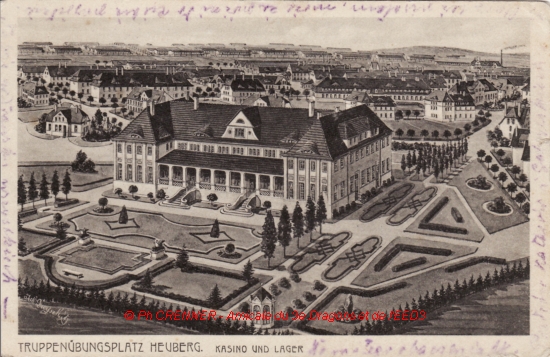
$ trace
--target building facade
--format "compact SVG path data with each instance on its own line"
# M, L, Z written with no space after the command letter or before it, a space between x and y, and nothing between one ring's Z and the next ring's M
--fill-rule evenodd
M151 106L135 118L114 140L114 188L128 189L129 185L137 185L139 194L155 193L161 188L172 198L184 197L191 192L202 197L215 192L220 202L229 203L228 210L237 210L252 200L258 202L269 200L276 209L292 205L298 200L303 206L309 195L316 200L321 193L324 197L329 214L360 198L361 194L391 178L391 131L369 107L362 106L320 117L315 115L313 102L308 109L293 109L274 107L249 107L234 105L199 103L198 98L193 101L177 100Z
M425 119L444 122L448 122L465 121L470 122L474 120L476 115L475 104L471 95L467 93L458 94L454 94L443 91L435 91L426 97L424 103Z

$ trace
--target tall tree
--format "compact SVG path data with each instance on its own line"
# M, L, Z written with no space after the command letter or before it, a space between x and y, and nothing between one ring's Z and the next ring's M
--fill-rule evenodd
M217 283L212 289L209 296L207 300L211 308L218 308L220 303L222 299L220 290L219 289Z
M189 257L185 244L184 244L181 249L177 256L176 262L175 264L182 272L186 271L189 267Z
M299 239L303 236L304 232L304 219L301 206L300 206L298 201L297 200L295 208L293 212L292 220L293 226L293 238L297 238L297 246L299 249Z
M68 193L70 193L72 187L70 175L68 170L67 170L64 177L62 184L62 191L66 196L66 201L68 198Z
M140 286L146 288L151 288L153 283L151 272L148 269L145 274L143 278L140 281Z
M33 206L33 210L35 208L34 203L34 202L38 196L38 192L36 184L36 181L34 177L34 172L32 172L31 175L29 182L28 191L27 193L28 197L29 200L32 201Z
M278 225L278 240L283 248L283 252L285 258L286 256L286 247L289 246L291 239L292 228L290 220L290 216L286 205L284 205L282 209L280 219Z
M49 197L50 192L49 191L48 184L45 173L43 173L41 182L39 188L39 197L44 200L45 204L46 206L47 204L47 200Z
M319 233L322 234L322 225L324 221L327 217L327 210L323 195L321 194L318 199L315 218L316 222L319 226Z
M23 175L21 175L18 180L18 192L17 203L21 205L21 211L23 211L24 204L26 203L27 197L27 192L24 181L23 180Z
M312 199L311 196L308 196L306 207L305 222L307 231L309 231L310 235L310 243L312 240L312 234L316 224L315 215L315 204Z
M254 272L253 266L250 260L248 260L243 269L242 275L243 277L249 284L251 280L252 280Z
M264 257L268 259L268 267L270 267L270 259L274 257L274 253L276 245L277 236L277 232L274 221L271 211L267 211L267 214L264 223L263 227L262 240L260 248L263 253L264 253Z

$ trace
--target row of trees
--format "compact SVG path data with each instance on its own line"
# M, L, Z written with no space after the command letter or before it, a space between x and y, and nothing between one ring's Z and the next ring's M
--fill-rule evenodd
M420 130L420 135L424 140L431 135L434 140L437 140L440 134L438 130L434 130L430 133L427 129ZM409 138L413 138L416 134L416 131L413 129L407 129L406 134ZM448 140L453 134L450 130L445 130L442 135ZM405 133L400 127L394 132L400 139ZM454 129L454 134L458 140L458 137L464 132L459 128ZM470 124L465 124L468 125Z
M297 242L297 246L299 249L299 240L306 232L310 232L310 242L312 239L313 230L318 226L322 234L322 224L327 217L327 211L323 195L320 195L316 205L310 196L308 196L305 215L299 203L297 201L291 218L286 205L282 209L278 225L276 226L272 213L268 209L263 228L261 250L264 254L264 257L268 259L268 268L270 265L270 259L274 257L274 253L277 241L283 248L283 254L286 258L286 247L290 245L291 239L295 238Z
M417 174L419 174L421 170L424 175L428 169L428 173L433 170L434 175L437 179L441 173L458 164L459 160L464 160L468 150L468 141L463 139L458 142L446 143L439 145L419 146L417 150L415 148L406 155L402 155L401 164L401 168L404 172L408 168L410 174L413 167ZM418 156L415 154L418 150Z
M520 260L519 263L514 262L511 268L508 263L505 268L502 265L500 271L495 268L493 275L488 271L484 278L480 273L476 280L473 274L467 282L465 278L461 284L457 279L452 287L449 282L445 288L442 284L440 289L434 289L431 295L427 290L423 298L421 294L417 300L413 298L410 303L406 302L404 308L400 305L398 309L393 308L391 314L385 313L388 318L371 322L367 320L366 322L354 327L351 335L380 335L396 333L399 328L411 321L404 320L394 321L395 311L416 310L433 311L468 296L488 289L497 285L514 283L529 278L530 272L528 260L525 268ZM426 318L432 315L427 313Z
M403 111L401 110L397 110L395 113L395 118L397 119L401 119L405 116L406 116L408 120L409 118L411 115L411 114L415 116L416 119L418 119L418 115L419 117L421 113L419 110L415 110L413 111L406 109L408 110Z
M77 306L105 312L113 312L121 316L125 311L132 310L137 315L140 310L146 310L156 316L157 311L181 311L184 316L188 312L196 314L201 312L192 308L168 305L164 301L162 304L157 300L152 299L148 300L143 296L139 297L135 292L131 297L128 293L112 292L107 295L104 290L86 290L75 286L69 287L52 286L49 281L37 283L34 279L33 285L29 284L28 277L24 280L18 278L18 294L20 298L31 298L40 299L44 302L51 302L63 304L70 306ZM215 319L209 318L203 322L197 319L183 320L165 320L164 323L177 327L197 331L204 334L218 334L243 335L264 334L264 331L257 330L250 321L228 320L219 317Z
M34 204L35 200L39 198L44 200L45 205L47 205L47 200L50 196L50 191L57 200L57 195L60 191L67 196L70 192L72 187L70 175L67 169L62 183L60 184L58 173L56 169L52 177L51 182L48 182L45 173L43 173L42 178L39 185L37 187L37 182L34 176L34 172L32 172L29 181L28 186L25 185L23 175L20 176L18 180L18 199L17 203L21 205L21 211L23 211L24 204L28 201L31 201L33 205L33 209L35 208Z

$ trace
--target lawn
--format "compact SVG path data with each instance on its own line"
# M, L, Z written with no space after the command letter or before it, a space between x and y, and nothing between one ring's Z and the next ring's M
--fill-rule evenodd
M446 262L475 252L477 248L472 247L432 241L420 239L397 237L380 252L377 256L355 279L351 284L362 287L368 287L383 282ZM419 257L426 257L427 263L396 272L392 271L393 267Z
M468 229L468 235L433 230L421 229L419 227L420 222L428 215L432 207L437 204L438 201L434 202L422 215L415 219L413 223L409 225L405 231L425 235L432 235L477 242L481 242L484 237L483 233L460 199L455 191L449 188L442 193L441 197L448 197L449 201L430 221L430 223L441 224L453 227L459 227ZM455 207L463 218L464 222L460 223L456 222L451 213L452 207Z
M44 245L57 240L55 236L43 234L38 233L26 230L27 229L23 229L18 232L19 237L25 240L27 248L31 250L35 250Z
M228 277L200 272L183 272L179 269L175 268L162 273L153 279L154 288L162 291L166 293L173 293L188 296L196 299L205 300L207 299L212 289L216 284L220 290L222 299L235 290L240 288L246 285L246 281Z
M434 187L430 187L419 193L417 193L408 201L402 207L395 211L393 215L388 219L388 223L394 225L399 225L405 222L409 218L417 214L435 195L438 189Z
M317 296L323 291L317 291L313 289L314 284L303 280L297 283L289 279L290 283L290 287L288 288L278 286L279 294L276 294L274 297L276 301L276 312L282 311L286 313L286 307L290 307L294 310L294 306L292 302L295 298L301 300L305 307L301 309L295 309L299 311L302 311L314 301L315 299L308 301L304 298L303 294L308 291ZM293 316L289 315L288 322L291 322ZM278 284L278 281L274 281L274 284ZM269 291L268 286L264 287Z
M204 235L210 233L212 224L201 225L180 223L167 218L162 214L149 213L138 211L128 210L129 220L133 219L135 223L125 228L118 224L115 229L111 229L107 222L117 222L119 214L99 216L89 213L85 213L68 219L79 229L84 227L90 229L90 233L118 239L129 236L134 237L139 236L147 238L151 241L146 247L152 247L155 238L163 239L168 247L175 249L179 249L185 244L188 251L202 254L206 254L211 251L223 248L229 242L235 244L237 250L241 253L249 252L260 244L261 239L253 233L254 229L220 223L220 231L224 233L217 239L204 240Z
M49 183L54 173L57 169L60 182L62 181L66 171L69 171L73 185L78 186L89 184L98 181L113 177L113 165L102 165L96 164L95 169L97 173L88 173L72 172L71 169L70 163L52 163L52 165L42 163L38 164L39 163L20 164L18 167L18 176L23 175L24 181L27 182L30 178L31 173L34 172L36 181L40 182L40 181L44 172Z
M449 283L452 287L457 279L462 284L464 279L468 280L473 275L475 280L480 273L484 278L488 271L492 274L495 268L500 269L500 265L488 263L481 263L450 273L446 272L444 267L406 278L406 287L375 296L367 297L363 297L356 295L352 295L354 306L363 310L374 311L390 311L393 309L404 308L407 302L410 304L413 298L418 301L420 295L424 296L428 290L431 294L434 289L440 289L442 285L446 288ZM324 329L339 334L351 333L354 327L354 325L331 322L320 320L308 321L308 326ZM322 310L328 312L337 311L338 307L342 305L348 294L341 293L334 297ZM523 263L525 267L525 259Z
M372 236L366 239L362 242L354 245L340 255L339 255L337 259L331 262L330 266L323 272L322 277L324 280L331 281L338 281L354 270L358 269L381 245L381 238Z
M148 253L140 253L135 251L125 250L94 244L83 247L83 246L76 247L59 254L63 258L58 261L61 263L98 271L111 275L121 270L126 270L131 271L150 262Z
M464 197L470 207L480 221L487 230L491 234L507 228L527 222L528 220L527 216L521 212L511 200L506 192L504 192L500 186L485 169L478 160L473 160L473 162L466 166L462 172L451 180L448 184L456 187ZM500 196L503 197L505 202L513 207L514 210L512 214L507 216L499 216L491 214L483 209L483 204ZM481 175L494 185L494 189L486 192L478 191L471 189L466 182L468 179L478 177L476 176Z
M328 237L324 237L316 241L315 245L313 247L309 248L302 254L295 258L295 262L290 266L290 270L298 273L302 273L310 269L314 264L320 264L333 254L337 250L347 242L351 237L351 233L347 232L342 232Z
M405 183L397 188L395 188L390 191L384 192L375 204L371 204L367 209L363 209L364 212L360 219L363 222L368 222L373 220L379 217L383 214L386 213L395 206L405 197L409 194L414 187L414 184L410 183Z
M28 259L24 260L18 260L18 271L19 277L23 280L28 279L29 285L32 285L35 280L38 284L41 280L42 281L46 282L46 279L43 274L41 270L40 263L33 260Z

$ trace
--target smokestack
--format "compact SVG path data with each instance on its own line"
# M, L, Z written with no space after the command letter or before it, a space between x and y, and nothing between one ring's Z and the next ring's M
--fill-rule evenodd
M155 115L155 102L153 99L150 103L149 107L150 111L150 115L153 116Z
M309 110L308 115L310 118L314 117L315 109L315 101L309 101Z
M193 97L194 103L194 110L198 110L199 106L199 98L197 97Z

